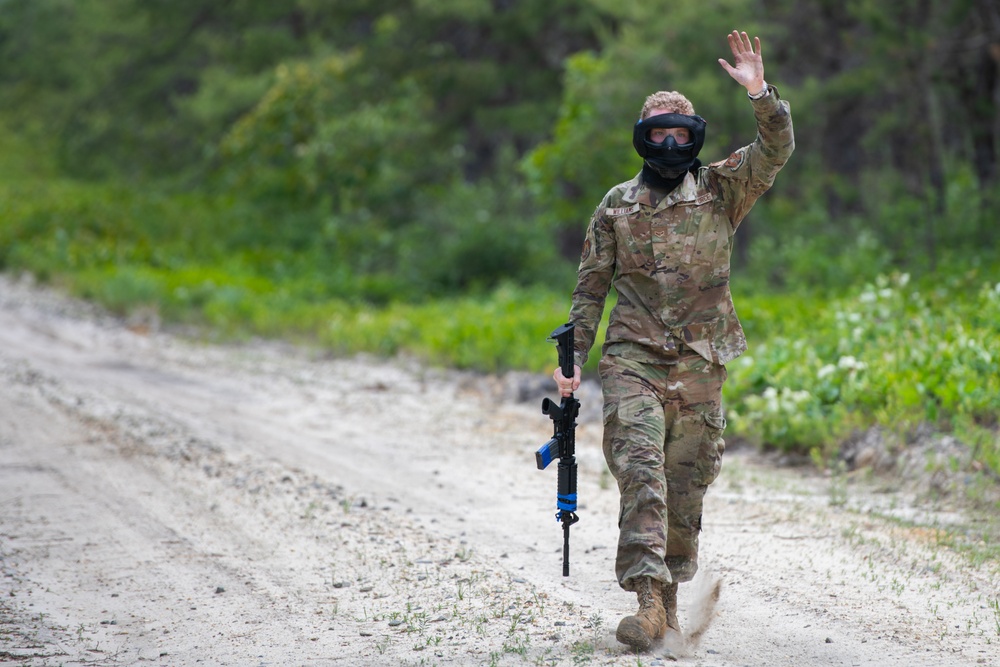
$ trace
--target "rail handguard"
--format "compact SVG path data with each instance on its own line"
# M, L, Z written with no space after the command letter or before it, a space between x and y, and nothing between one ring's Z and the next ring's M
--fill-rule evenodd
M563 524L563 576L569 576L569 527L580 519L577 515L577 465L575 457L575 435L576 419L579 413L580 402L571 395L562 397L559 405L545 397L542 403L542 412L553 420L554 436L536 451L536 464L538 469L543 470L554 460L558 458L557 514L555 518ZM557 342L559 365L565 378L574 378L574 323L568 323L559 327L550 334L549 339Z

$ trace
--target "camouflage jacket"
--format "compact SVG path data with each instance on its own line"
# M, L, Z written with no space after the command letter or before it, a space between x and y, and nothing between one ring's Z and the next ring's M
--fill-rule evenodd
M569 319L576 324L575 362L582 367L595 340L609 288L613 283L619 298L611 313L603 352L647 363L673 363L684 345L713 363L726 364L747 349L746 339L734 308L729 286L733 233L759 197L772 186L775 176L793 152L794 140L789 106L772 86L769 95L752 102L758 128L757 140L731 154L727 159L701 168L696 175L689 173L683 182L664 197L644 185L640 175L611 189L597 208L588 227Z

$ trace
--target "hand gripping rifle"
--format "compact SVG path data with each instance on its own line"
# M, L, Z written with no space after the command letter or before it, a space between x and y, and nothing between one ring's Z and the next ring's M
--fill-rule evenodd
M539 470L545 469L555 458L559 458L556 520L563 524L563 576L569 576L569 528L580 519L576 516L577 503L577 465L575 457L575 430L580 402L571 395L562 397L558 405L546 397L542 403L542 412L553 420L554 436L536 452L536 465ZM559 327L549 335L549 339L557 342L559 363L564 378L574 378L574 323L568 323Z

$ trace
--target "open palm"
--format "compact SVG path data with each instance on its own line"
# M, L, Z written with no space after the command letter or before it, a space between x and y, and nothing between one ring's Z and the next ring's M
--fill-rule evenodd
M752 93L758 92L763 86L764 79L763 77L764 71L759 37L755 37L752 44L747 32L732 31L727 37L734 59L734 65L730 65L725 59L719 59L720 65L729 73L731 77L745 87Z

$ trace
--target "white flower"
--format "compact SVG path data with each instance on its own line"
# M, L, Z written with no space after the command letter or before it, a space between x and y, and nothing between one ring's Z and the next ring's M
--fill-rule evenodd
M793 391L789 390L788 397L795 406L808 402L813 397L809 392L805 390Z
M778 399L778 391L773 387L769 387L763 392L763 397L765 405L765 411L771 413L776 413L780 412L780 407Z
M838 367L843 369L852 370L862 370L866 368L866 364L857 360L852 356L842 356L838 362Z
M826 364L818 371L817 376L820 380L834 373L837 369L836 365L830 364Z

